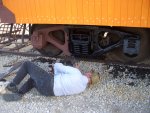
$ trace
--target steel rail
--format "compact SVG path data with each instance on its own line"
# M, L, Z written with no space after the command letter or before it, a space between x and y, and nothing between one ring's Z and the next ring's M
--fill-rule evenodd
M16 55L19 56L31 57L36 58L34 59L41 57L39 58L54 59L74 59L78 62L80 61L95 62L103 63L104 65L115 66L122 66L126 67L124 66L138 68L150 69L150 65L146 64L137 64L133 62L134 63L123 63L118 61L114 61L116 62L109 60L105 60L102 56L101 58L85 57L81 57L65 56L58 56L52 57L46 56L39 54L32 53L26 52L20 52L12 51L0 50L0 54Z

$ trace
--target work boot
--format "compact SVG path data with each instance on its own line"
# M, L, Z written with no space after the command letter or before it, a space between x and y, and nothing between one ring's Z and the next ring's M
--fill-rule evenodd
M14 93L17 93L18 91L18 89L16 85L12 82L11 83L7 85L6 89Z
M6 82L8 80L4 79L1 79L0 82Z
M8 92L8 90L6 88L9 83L9 81L4 80L6 81L0 80L0 94L4 94Z

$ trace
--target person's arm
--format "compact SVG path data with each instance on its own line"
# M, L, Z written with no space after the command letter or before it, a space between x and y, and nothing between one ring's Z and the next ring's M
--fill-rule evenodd
M54 66L54 74L61 73L73 73L77 70L75 68L68 66L66 66L61 63L55 63Z

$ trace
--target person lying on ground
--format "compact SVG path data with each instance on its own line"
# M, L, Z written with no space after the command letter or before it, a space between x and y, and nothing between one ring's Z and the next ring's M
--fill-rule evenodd
M12 92L11 94L6 94L3 96L6 101L11 101L20 100L23 96L25 94L31 90L32 88L36 88L39 93L44 96L62 96L69 95L78 94L84 91L90 84L94 84L98 82L99 80L99 75L97 74L96 73L93 77L91 72L90 72L83 74L81 72L78 68L80 67L78 65L70 66L66 66L61 63L56 63L53 65L53 69L54 73L52 74L51 72L51 74L47 72L33 63L29 61L25 61L21 66L13 80L7 85L6 89ZM18 89L18 86L23 80L27 75L29 75L29 79ZM93 78L97 78L98 79L93 79Z

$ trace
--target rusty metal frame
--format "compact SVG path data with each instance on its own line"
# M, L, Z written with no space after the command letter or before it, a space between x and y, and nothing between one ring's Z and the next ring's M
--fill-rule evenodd
M1 23L0 26L0 50L4 50L2 49L9 51L14 51L18 50L17 51L22 48L26 46L27 44L28 46L28 42L25 42L24 39L27 38L27 35L28 35L28 39L29 39L29 34L27 34L25 34L25 32L28 33L25 31L28 31L29 32L27 28L25 27L30 27L25 24L17 24ZM15 47L11 48L8 48L9 44L10 46L11 44L15 44ZM18 39L21 39L21 42L17 42Z
M59 49L62 50L63 54L68 55L69 57L70 53L69 51L68 42L69 38L66 31L65 32L65 27L60 25L61 26L55 26L47 28L45 28L38 30L34 31L32 37L31 35L31 39L33 47L37 48L38 49L42 49L45 45L46 47L47 42L51 43L52 44ZM50 32L54 31L58 31L56 30L61 30L63 31L65 36L64 35L65 39L65 42L63 43L58 40L57 39L57 38L53 36Z

